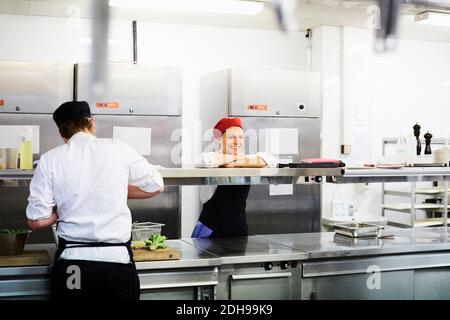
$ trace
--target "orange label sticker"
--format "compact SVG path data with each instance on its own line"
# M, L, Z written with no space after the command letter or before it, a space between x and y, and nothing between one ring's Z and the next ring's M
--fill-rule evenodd
M4 106L4 100L1 100L0 98L0 106Z
M119 108L119 103L117 102L96 102L96 108L100 108L113 109Z
M264 111L268 109L268 106L266 105L249 105L246 107L250 110L253 110Z

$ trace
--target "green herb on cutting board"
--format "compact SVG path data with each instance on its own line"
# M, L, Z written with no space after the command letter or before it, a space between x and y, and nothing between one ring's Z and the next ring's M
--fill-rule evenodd
M162 249L167 248L167 245L165 241L167 240L167 237L163 236L162 236L159 234L153 234L155 235L151 235L148 240L145 241L145 245L147 246L150 251L154 251L158 249Z
M12 235L14 234L16 235L29 233L29 230L24 228L6 228L4 229L0 229L0 233L4 234L8 234Z

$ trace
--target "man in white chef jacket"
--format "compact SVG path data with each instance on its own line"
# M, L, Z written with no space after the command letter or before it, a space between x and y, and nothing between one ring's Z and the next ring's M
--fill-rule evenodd
M142 199L154 197L163 191L163 181L159 172L131 147L122 141L111 139L99 139L95 137L95 121L91 116L89 105L85 102L70 101L62 104L54 113L53 117L65 144L49 151L42 155L31 183L26 213L31 230L52 226L56 221L59 246L55 258L52 275L52 299L106 299L139 300L139 280L134 263L130 246L131 238L131 214L127 204L127 199Z

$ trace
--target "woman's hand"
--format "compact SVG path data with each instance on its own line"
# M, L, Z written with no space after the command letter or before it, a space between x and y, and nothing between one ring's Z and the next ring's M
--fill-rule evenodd
M228 154L218 153L217 156L216 162L219 167L225 167L228 165L232 165L235 161L244 157L245 156L239 155Z
M223 167L228 168L240 168L238 167L245 168L262 168L266 166L267 164L261 157L255 156L241 156L232 162L223 166Z

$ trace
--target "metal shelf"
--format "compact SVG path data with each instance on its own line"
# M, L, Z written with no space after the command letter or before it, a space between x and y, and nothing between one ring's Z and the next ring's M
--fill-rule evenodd
M415 227L424 226L447 225L448 215L442 213L442 218L430 218L420 221L416 220L416 210L423 210L429 212L448 212L448 193L443 190L449 190L448 185L450 168L446 166L441 167L407 167L399 169L382 170L376 169L372 175L368 174L359 180L367 180L373 182L382 182L382 216L385 216L385 210L397 212L410 213L410 224L400 223L390 220L388 224L403 227ZM411 191L398 191L385 189L385 184L391 182L409 182L411 185ZM406 204L393 203L385 205L386 195L405 197L409 197L410 201ZM442 199L442 204L424 203L417 203L416 195L427 196L435 199L439 198ZM439 181L443 182L443 186L430 188L417 188L417 182L437 182ZM382 155L385 155L387 145L393 145L397 143L398 138L384 138L383 143ZM435 137L432 141L432 145L446 145L448 139L438 138ZM423 145L426 142L422 139L420 139Z
M171 185L175 186L184 185L245 185L268 184L291 184L304 183L304 179L298 179L301 177L309 177L313 179L316 177L333 176L340 176L346 171L342 168L210 168L206 169L198 168L162 168L158 169L164 180L165 185ZM0 181L5 180L31 180L34 174L34 170L4 170L0 172Z
M424 219L416 220L413 227L410 223L405 223L393 221L392 220L388 221L388 225L397 227L406 228L418 228L427 227L442 226L443 222L442 218L427 218L429 219Z
M438 181L450 181L450 167L440 167L412 168L404 167L406 168L394 169L349 169L345 170L345 174L341 176L331 177L327 179L327 181L340 184L351 183L377 183L400 182L415 182Z
M442 197L445 195L444 192L444 188L442 187L430 187L428 188L417 188L416 191L416 195L433 196L438 197ZM411 192L409 191L386 190L385 190L385 194L388 195L400 196L409 197L411 196ZM449 187L447 194L450 194L450 189Z
M411 204L409 203L392 203L388 204L384 204L382 205L383 209L393 211L397 211L407 213L411 213ZM444 205L431 203L416 203L414 207L416 211L417 210L422 210L427 211L442 212L444 209Z

